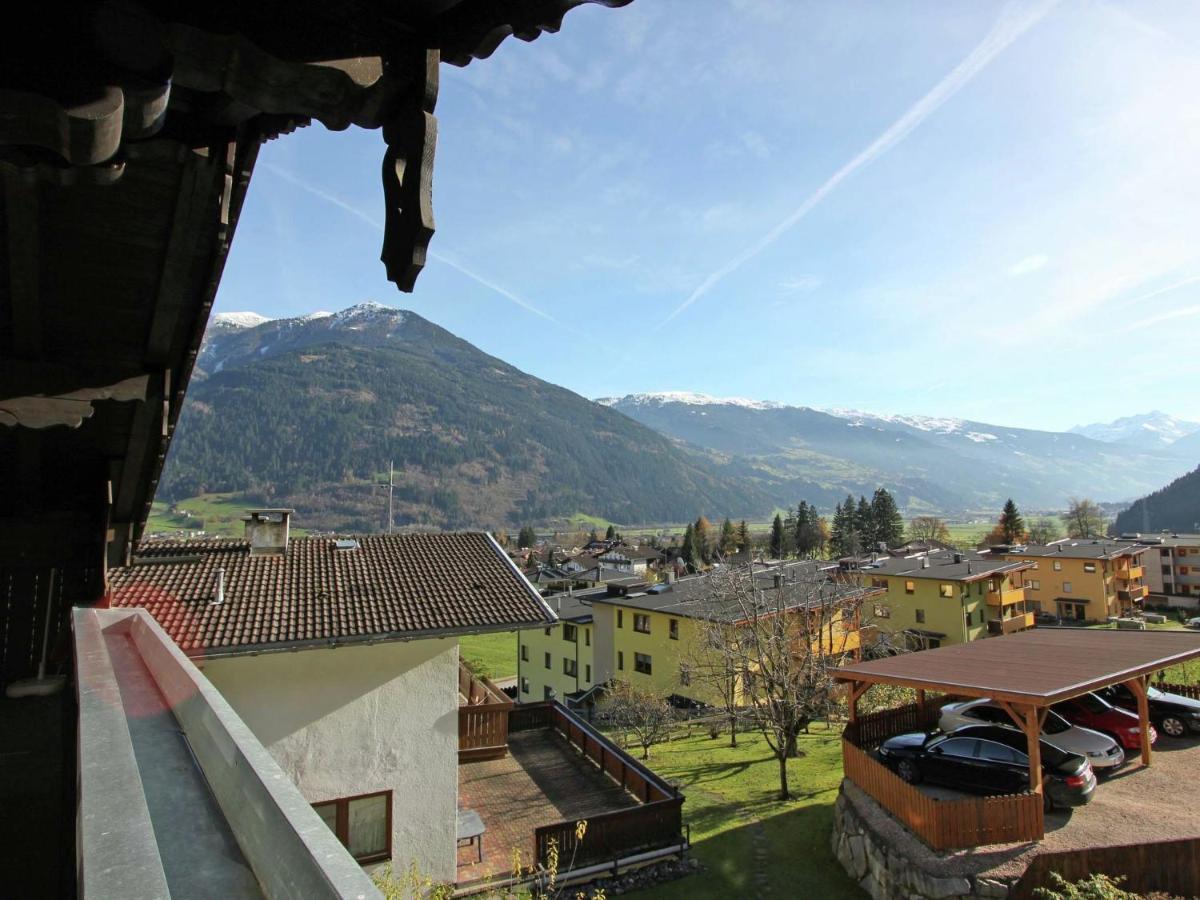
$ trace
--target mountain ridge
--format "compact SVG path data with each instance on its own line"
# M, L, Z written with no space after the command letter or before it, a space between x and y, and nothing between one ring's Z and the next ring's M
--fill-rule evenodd
M384 502L376 484L392 459L397 463L396 523L447 527L506 527L565 518L581 512L619 522L683 521L704 513L760 516L773 509L775 493L767 478L688 450L619 413L514 368L412 312L366 302L320 318L301 316L242 326L219 324L204 337L196 372L164 470L160 499L179 500L203 494L235 493L249 504L292 505L307 528L374 531L383 519Z

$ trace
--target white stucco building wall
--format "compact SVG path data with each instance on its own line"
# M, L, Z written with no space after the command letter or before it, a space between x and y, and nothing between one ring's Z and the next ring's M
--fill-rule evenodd
M394 871L404 871L414 860L420 872L438 881L454 881L456 865L457 752L458 748L457 639L443 639L347 646L207 660L199 663L206 675L292 779L308 802L316 803L386 790L392 790L392 859Z

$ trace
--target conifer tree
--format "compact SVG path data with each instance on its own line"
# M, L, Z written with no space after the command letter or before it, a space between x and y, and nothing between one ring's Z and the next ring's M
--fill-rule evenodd
M1014 501L1010 497L1005 504L999 522L999 529L1005 543L1009 544L1018 543L1024 540L1026 529L1022 518Z
M710 564L712 560L713 539L711 526L707 518L702 515L696 521L694 528L694 536L696 549L699 559L705 564Z
M772 558L778 559L782 558L784 550L784 527L782 517L777 513L774 519L772 526L769 551Z
M699 568L699 557L697 552L694 527L690 522L686 527L680 553L681 557L690 570L694 572Z
M831 525L829 542L833 557L842 557L848 555L848 534L852 527L845 507L841 502L835 506L835 510Z
M897 546L904 542L904 523L893 497L887 490L881 487L875 491L871 503L871 509L873 529L873 543L885 543L890 547Z
M531 549L536 546L537 541L536 534L532 526L527 525L520 528L518 539L518 548L523 549Z
M871 506L864 496L860 496L858 503L853 516L856 547L850 552L859 554L869 547L873 547L877 540L876 535L876 529Z
M737 539L739 548L748 552L750 551L750 536L747 522L743 518L738 527L738 535Z
M610 524L607 528L605 536L605 540L611 541L616 538L616 533L614 525Z
M722 558L727 558L737 552L737 537L734 526L730 519L726 518L722 523L719 541L719 550Z

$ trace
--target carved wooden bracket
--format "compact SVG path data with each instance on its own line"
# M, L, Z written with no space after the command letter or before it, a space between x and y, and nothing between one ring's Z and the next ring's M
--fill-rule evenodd
M425 263L428 246L435 230L432 206L432 178L437 135L437 123L433 113L437 100L439 52L435 50L423 50L397 60L393 65L407 68L414 87L398 103L383 127L383 134L387 147L383 160L382 173L386 209L384 238L381 256L389 279L405 292L411 292Z

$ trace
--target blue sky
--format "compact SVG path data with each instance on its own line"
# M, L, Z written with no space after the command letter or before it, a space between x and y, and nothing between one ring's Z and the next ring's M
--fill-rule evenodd
M433 258L408 296L387 283L380 261L382 137L376 132L305 129L264 146L217 302L217 311L253 310L274 317L337 309L367 299L413 310L526 371L591 397L640 391L687 390L892 413L950 415L1019 426L1059 428L1155 408L1200 421L1200 379L1194 375L1200 328L1200 6L1193 2L800 2L796 0L639 0L622 9L583 7L568 15L561 32L528 44L510 38L490 59L441 69Z

